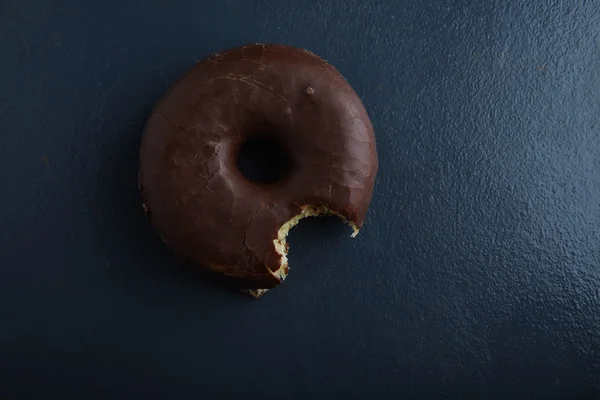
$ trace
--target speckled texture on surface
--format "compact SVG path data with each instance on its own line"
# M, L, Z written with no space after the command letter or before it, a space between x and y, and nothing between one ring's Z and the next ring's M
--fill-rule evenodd
M61 398L117 398L135 394L149 398L198 398L198 394L263 395L267 398L315 398L336 392L355 399L378 393L383 398L598 398L600 373L600 96L600 8L591 1L338 1L149 1L57 2L0 0L0 182L0 396L9 399L39 398L51 392ZM257 302L223 289L180 265L145 222L136 185L137 157L142 127L152 108L170 83L206 54L248 42L280 42L310 49L336 66L362 98L374 124L381 167L365 228L356 240L347 240L347 227L333 219L306 220L291 232L293 279Z

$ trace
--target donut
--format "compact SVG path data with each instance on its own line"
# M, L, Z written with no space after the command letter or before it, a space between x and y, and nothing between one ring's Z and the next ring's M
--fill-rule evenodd
M373 126L359 97L335 67L307 50L279 44L252 44L213 54L197 64L174 84L155 106L145 126L140 149L139 185L146 214L164 243L178 255L196 265L223 275L239 289L257 297L280 284L288 275L287 240L288 231L306 216L335 215L351 226L355 237L362 226L372 197L378 162ZM257 138L277 145L269 151L285 161L286 167L271 181L263 182L250 179L240 170L238 159L244 146Z

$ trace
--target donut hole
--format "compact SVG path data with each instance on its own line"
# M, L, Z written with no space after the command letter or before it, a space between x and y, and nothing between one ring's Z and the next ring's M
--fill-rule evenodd
M281 142L271 135L261 134L250 136L242 145L237 158L237 166L242 175L250 181L260 183L274 183L286 177L290 172L292 168L292 158L288 150Z

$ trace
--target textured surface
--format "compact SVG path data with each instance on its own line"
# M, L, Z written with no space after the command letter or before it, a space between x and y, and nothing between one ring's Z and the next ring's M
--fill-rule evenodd
M0 1L0 183L0 397L12 400L55 394L60 398L127 397L122 393L147 394L147 398L263 394L268 398L309 398L334 391L357 398L376 393L386 397L458 398L599 398L600 366L600 245L600 98L600 11L593 1L450 1L340 2L228 1L205 5L192 0L75 2L5 1ZM253 41L286 43L308 48L332 62L360 95L374 123L381 167L365 228L356 240L347 240L347 228L333 219L304 221L291 233L293 278L258 302L224 290L181 267L144 220L136 185L137 156L143 123L167 86L203 56L218 50Z
M324 208L361 228L371 199L377 167L377 156L372 124L358 96L334 67L309 51L279 44L249 44L211 55L188 71L156 105L145 127L140 152L139 183L148 217L165 243L177 253L200 267L208 268L237 280L243 289L264 289L278 286L288 273L284 242L277 251L276 241L285 239L285 234L279 233L285 224L301 214L307 206ZM258 136L279 143L280 150L286 153L292 167L277 181L266 184L248 181L237 165L237 157L245 143Z

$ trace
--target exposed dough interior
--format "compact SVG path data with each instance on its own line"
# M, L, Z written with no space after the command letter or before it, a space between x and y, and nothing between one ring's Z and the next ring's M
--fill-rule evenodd
M320 205L306 205L301 207L301 212L286 222L279 228L277 239L273 240L276 252L280 255L280 263L279 268L272 273L282 281L286 278L288 270L288 260L287 255L289 248L287 241L287 237L291 229L298 224L300 220L308 217L312 217L324 215L332 215L336 216L349 225L353 230L351 237L355 237L359 234L359 229L353 221L348 221L345 217L338 213L331 211L327 207ZM266 293L269 289L256 289L252 290L248 289L243 291L257 298Z

